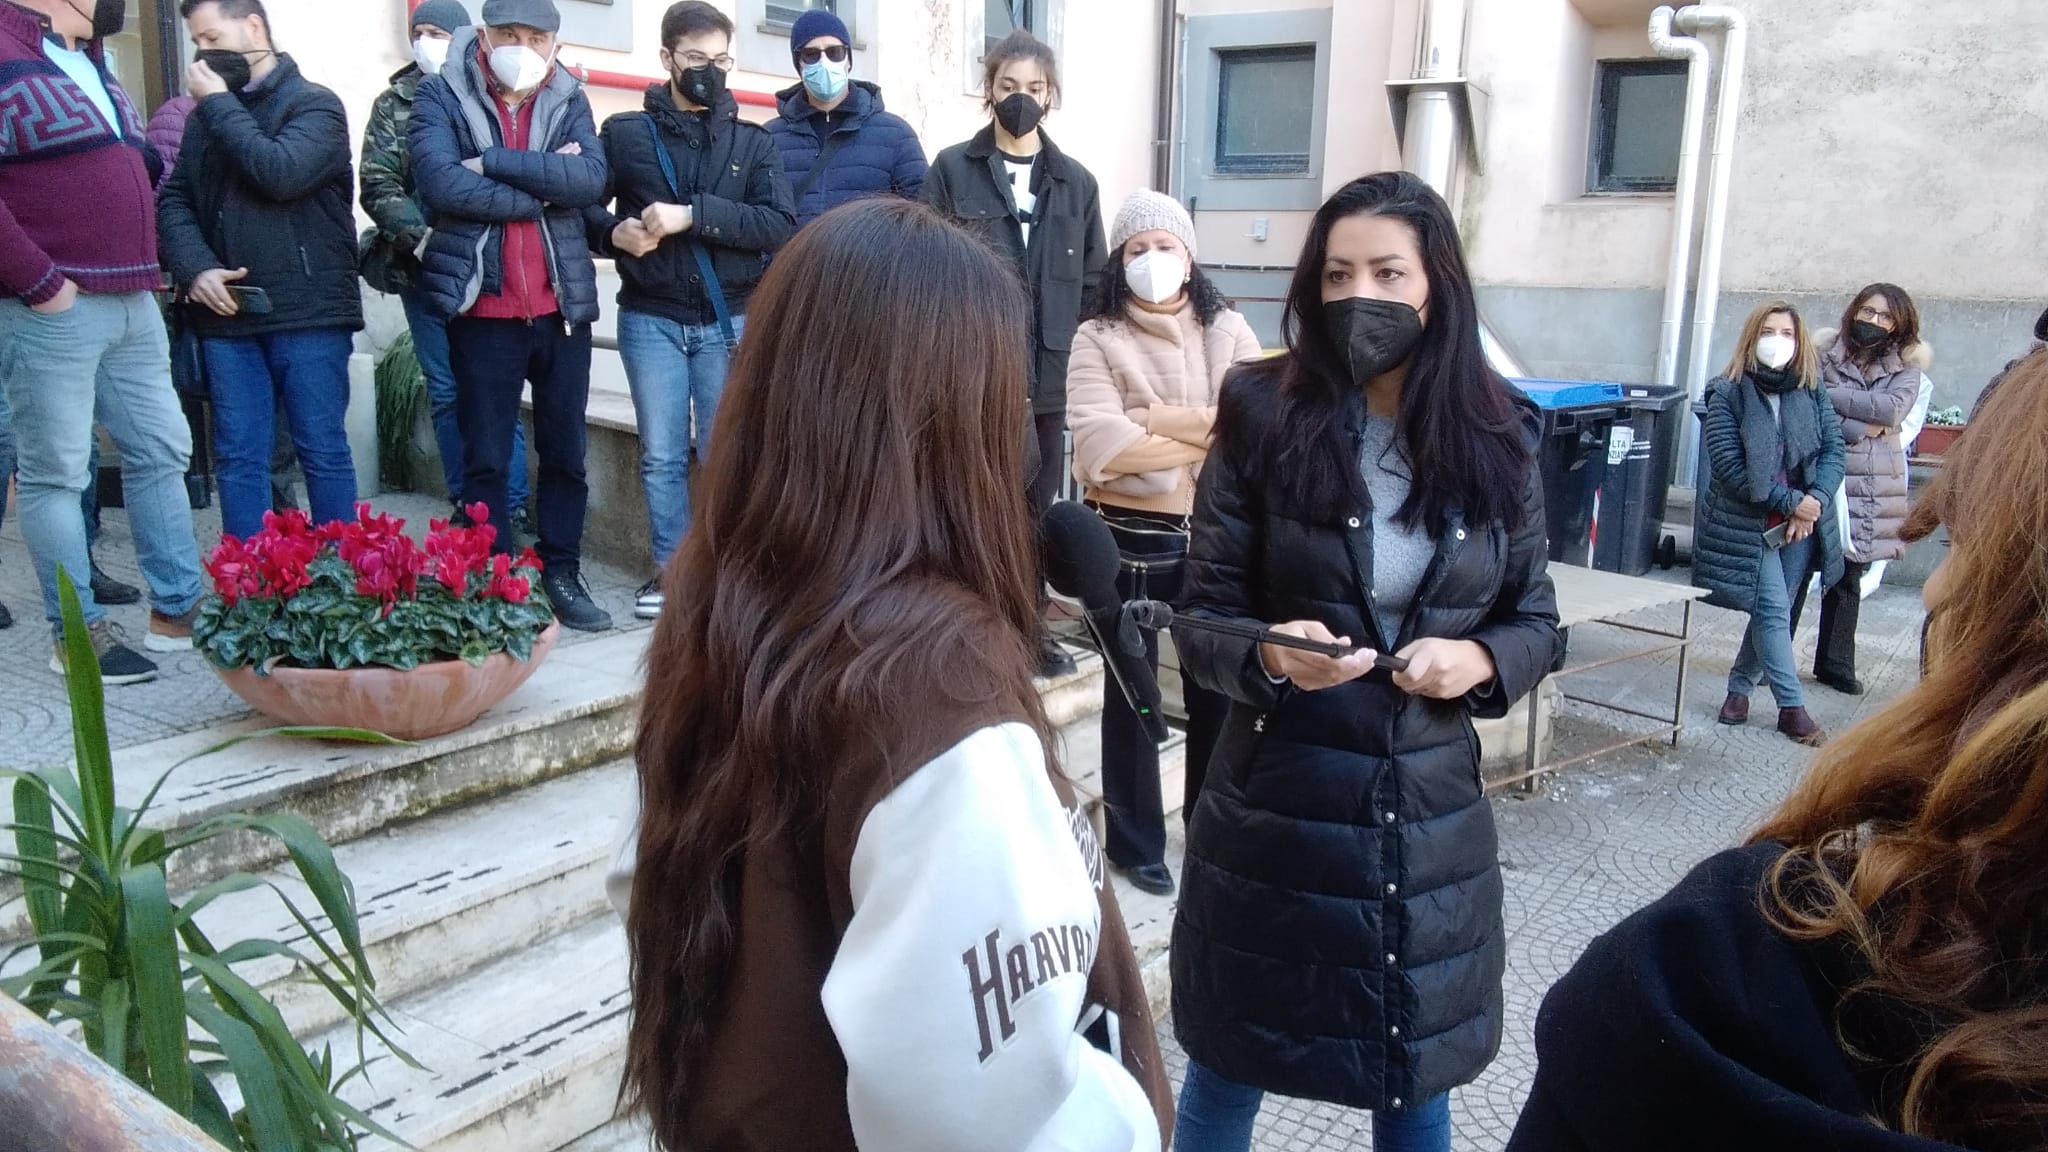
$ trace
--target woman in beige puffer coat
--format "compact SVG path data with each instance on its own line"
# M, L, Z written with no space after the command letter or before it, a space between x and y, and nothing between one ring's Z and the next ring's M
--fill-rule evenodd
M1849 535L1845 576L1823 596L1814 673L1819 682L1847 695L1861 695L1864 689L1856 674L1855 646L1863 578L1873 564L1899 558L1906 549L1899 536L1909 505L1906 453L1899 434L1914 407L1932 360L1932 348L1921 340L1919 314L1909 294L1895 285L1880 283L1865 287L1848 306L1839 333L1819 332L1822 376L1841 423L1846 451L1844 484ZM1793 623L1796 630L1799 606L1795 604Z
M1158 193L1140 190L1119 211L1110 235L1111 257L1074 339L1066 384L1075 476L1086 500L1109 524L1125 559L1118 582L1122 597L1173 601L1179 595L1197 476L1206 455L1223 377L1233 364L1262 355L1248 324L1193 262L1197 242L1191 217L1176 201ZM1101 764L1106 816L1106 854L1140 889L1164 895L1174 888L1164 861L1166 838L1159 755L1111 677L1105 682ZM1221 698L1182 678L1187 721L1185 804L1191 810L1227 706ZM1147 633L1148 656L1157 668L1157 637Z

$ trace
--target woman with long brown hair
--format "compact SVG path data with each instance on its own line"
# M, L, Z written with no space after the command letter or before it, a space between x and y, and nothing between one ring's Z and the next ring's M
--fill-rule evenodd
M1537 1025L1538 1076L1510 1149L1788 1149L2037 1151L2048 1146L2048 472L2048 352L2020 364L1947 456L1944 471L1902 532L1915 541L1946 525L1953 545L1922 593L1931 616L1926 677L1902 698L1831 744L1811 773L1745 848L1712 858L1668 896L1597 941L1547 998Z
M1024 495L1019 395L1024 377L1021 288L987 249L918 205L877 198L833 210L781 252L752 299L749 337L735 360L707 470L708 501L665 576L667 601L651 647L638 741L641 811L628 907L633 1003L625 1092L666 1148L739 1150L1162 1149L1172 1109L1141 982L1089 821L1051 759L1052 733L1033 686L1037 564Z

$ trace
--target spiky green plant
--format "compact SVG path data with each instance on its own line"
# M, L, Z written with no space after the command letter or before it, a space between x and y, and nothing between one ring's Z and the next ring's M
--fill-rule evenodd
M223 815L171 833L145 826L145 818L170 772L132 810L117 805L99 665L70 578L59 573L75 766L30 772L0 770L12 783L14 853L0 852L0 877L19 882L33 936L0 960L0 969L32 950L36 966L0 981L0 990L52 1022L73 1022L88 1048L229 1149L269 1152L352 1150L363 1131L397 1139L336 1094L364 1065L365 1035L377 1035L404 1063L413 1063L380 1029L384 1015L363 950L352 886L311 824L293 814ZM279 1010L236 970L243 963L272 957L286 959L327 991L356 1024L355 1065L340 1071L331 1049L311 1054L294 1038ZM281 887L259 875L236 871L179 900L168 890L167 867L179 853L237 832L272 837L282 845L329 926L323 929ZM218 898L259 887L274 889L316 955L276 940L250 939L219 947L199 928L195 916ZM264 734L387 743L388 737L354 729L300 729L253 733L208 749L208 754ZM241 1105L232 1110L220 1089L230 1080Z

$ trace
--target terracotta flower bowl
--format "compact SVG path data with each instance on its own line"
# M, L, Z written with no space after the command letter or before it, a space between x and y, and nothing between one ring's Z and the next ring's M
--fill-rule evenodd
M407 671L369 666L345 671L274 666L266 676L249 667L216 671L229 688L254 709L287 726L358 727L404 740L422 740L462 730L525 683L548 655L559 636L560 623L552 623L536 639L530 660L523 662L504 652L493 653L479 668L460 660L436 662Z

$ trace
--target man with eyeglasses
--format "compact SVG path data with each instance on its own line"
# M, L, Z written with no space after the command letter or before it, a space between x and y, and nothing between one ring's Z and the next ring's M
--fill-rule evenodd
M852 40L845 23L832 12L814 8L801 14L792 28L792 54L801 82L777 94L779 115L768 124L794 194L798 227L836 206L868 195L890 194L918 200L929 164L915 130L902 118L886 111L878 85L850 79Z
M661 59L670 82L648 87L643 110L608 119L600 136L611 174L606 202L584 212L591 248L616 258L620 279L618 338L638 421L643 492L649 519L655 575L636 594L635 617L656 619L664 603L659 574L686 534L691 520L689 474L692 455L706 456L731 357L743 330L747 301L773 251L789 238L795 226L789 191L768 132L738 117L738 105L726 86L734 24L723 12L701 0L684 0L668 9L661 25Z

